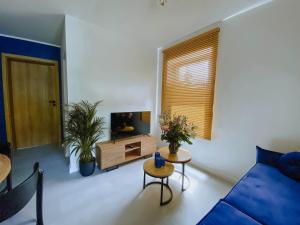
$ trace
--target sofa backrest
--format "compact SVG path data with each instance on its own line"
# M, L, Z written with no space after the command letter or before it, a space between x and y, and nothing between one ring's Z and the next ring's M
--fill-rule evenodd
M262 148L258 146L256 146L256 150L257 152L256 157L256 161L257 163L261 163L269 165L274 167L278 167L279 165L279 161L280 157L284 154L281 153L268 150Z

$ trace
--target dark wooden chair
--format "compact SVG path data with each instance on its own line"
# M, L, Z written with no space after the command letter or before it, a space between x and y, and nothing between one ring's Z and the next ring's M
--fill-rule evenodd
M12 155L12 151L9 143L4 143L6 144L0 143L0 153L6 155L10 160L12 165L13 158ZM4 189L0 191L0 193L6 192L7 191L11 191L12 189L12 177L11 172L10 172L6 179L6 185Z
M28 178L16 187L10 191L2 194L0 194L0 223L5 220L13 216L26 206L26 205L31 199L36 192L36 216L37 220L36 225L43 225L42 203L43 187L43 172L39 168L39 163L34 164L33 172Z

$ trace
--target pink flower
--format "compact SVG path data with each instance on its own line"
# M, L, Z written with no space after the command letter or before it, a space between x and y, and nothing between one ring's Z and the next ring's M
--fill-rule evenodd
M167 132L165 131L169 131L169 125L164 125L161 127L162 131Z
M180 125L182 121L180 116L179 115L176 119L176 123L179 125Z

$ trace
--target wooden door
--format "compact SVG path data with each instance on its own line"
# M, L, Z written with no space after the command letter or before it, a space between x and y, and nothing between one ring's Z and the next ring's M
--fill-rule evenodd
M59 98L57 64L50 63L46 63L42 61L28 60L10 58L7 64L8 70L8 80L10 96L9 95L12 131L15 148L25 148L48 144L58 144L60 141L60 121Z

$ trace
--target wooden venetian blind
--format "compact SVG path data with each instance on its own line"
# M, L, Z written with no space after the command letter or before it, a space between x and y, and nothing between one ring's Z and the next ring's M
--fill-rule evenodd
M216 28L206 33L200 35L171 47L163 51L163 76L162 99L162 111L170 110L172 114L185 115L188 117L189 121L193 123L198 127L196 136L207 139L211 139L213 111L214 91L216 71L216 66L218 46L218 38L220 29Z

